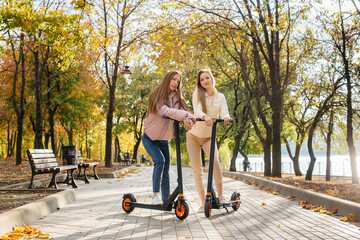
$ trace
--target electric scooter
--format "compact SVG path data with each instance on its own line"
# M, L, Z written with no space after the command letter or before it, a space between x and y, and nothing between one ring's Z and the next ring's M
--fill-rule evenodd
M178 180L177 178L178 185L168 199L163 200L163 204L159 205L140 203L136 202L136 199L134 195L130 193L124 194L123 199L122 206L123 210L127 213L131 213L135 207L158 210L167 211L171 211L174 207L176 216L181 220L186 219L189 213L189 207L184 197L183 193L183 189L181 161L180 143L179 130L179 123L178 121L165 116L161 116L164 118L169 119L174 121L175 132L176 150L177 166L177 170Z
M214 118L213 120L212 118L213 124L212 128L211 143L209 161L208 181L206 197L205 202L205 207L204 212L206 217L210 217L211 215L211 209L218 209L225 208L228 214L229 212L227 208L228 207L232 207L236 212L240 206L240 193L239 193L235 191L231 196L231 200L225 203L220 203L219 197L218 199L212 186L213 180L214 159L216 138L217 123L222 122L224 122L224 119L222 119ZM200 121L205 121L202 119L198 118L195 120Z

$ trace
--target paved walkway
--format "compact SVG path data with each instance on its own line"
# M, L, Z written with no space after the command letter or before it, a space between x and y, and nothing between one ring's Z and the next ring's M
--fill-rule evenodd
M303 209L296 201L291 201L279 195L273 195L231 178L224 178L224 195L230 198L233 191L240 191L242 203L238 211L231 210L229 215L225 210L213 210L211 218L206 218L204 213L197 213L200 204L196 193L191 168L183 168L184 182L184 194L190 206L190 212L188 217L182 221L175 216L174 211L168 212L137 208L129 215L122 210L122 197L124 193L132 192L136 197L138 202L151 203L150 197L152 190L151 176L152 172L151 167L136 168L137 172L117 179L104 179L97 181L93 180L87 185L78 181L80 187L76 190L77 200L69 204L65 207L31 224L34 228L39 228L42 232L50 234L56 239L207 239L356 239L360 239L360 225L339 221L339 217L330 216ZM172 191L175 187L176 181L176 168L172 167L171 172Z

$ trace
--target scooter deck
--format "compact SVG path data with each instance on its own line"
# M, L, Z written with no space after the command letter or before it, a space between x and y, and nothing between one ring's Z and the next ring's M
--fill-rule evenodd
M231 207L236 205L242 201L236 200L233 201L228 201L225 203L215 203L212 205L212 209L219 209L227 207Z
M139 207L140 208L152 209L166 211L171 211L172 209L172 204L166 205L161 205L149 204L134 202L128 202L130 203L126 203L125 206Z

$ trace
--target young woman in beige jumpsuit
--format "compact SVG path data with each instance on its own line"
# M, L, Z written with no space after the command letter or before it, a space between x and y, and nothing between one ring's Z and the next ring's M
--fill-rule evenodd
M197 73L196 89L193 94L193 105L195 117L205 120L204 122L198 121L195 125L186 135L186 141L187 149L190 159L194 175L196 189L199 195L202 205L199 210L199 212L204 212L205 196L205 192L203 182L203 172L201 158L201 147L205 152L208 157L210 153L211 137L211 132L213 123L211 118L216 118L220 116L224 119L224 123L227 124L231 119L229 115L227 104L224 95L218 92L215 87L215 81L209 69L202 69ZM218 195L221 203L227 202L222 193L222 173L218 157L217 147L215 148L214 165L214 179Z

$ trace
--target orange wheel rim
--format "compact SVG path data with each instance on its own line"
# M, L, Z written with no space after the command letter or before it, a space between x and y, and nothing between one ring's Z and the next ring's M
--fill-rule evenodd
M211 213L212 205L211 201L209 204L209 215Z
M123 204L123 208L126 210L130 210L131 206L127 206L126 203L131 203L131 200L129 198L125 198L127 199L124 199Z
M180 210L179 212L179 208L177 205L176 210L177 216L181 217L184 216L185 212L185 208L182 203L180 206Z
M237 209L239 207L240 203L238 202L236 205ZM236 200L238 201L241 199L239 197L236 197Z

